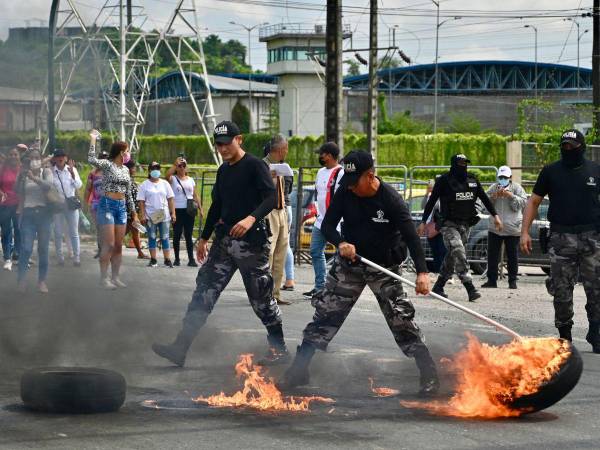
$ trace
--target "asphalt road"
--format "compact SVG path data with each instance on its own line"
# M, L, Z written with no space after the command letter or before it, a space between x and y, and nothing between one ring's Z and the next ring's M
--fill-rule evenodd
M190 403L190 396L236 391L239 386L232 369L240 353L265 351L265 332L249 306L239 277L235 276L190 351L185 369L171 367L150 351L151 342L173 339L194 285L195 270L187 267L148 269L128 251L124 277L130 288L113 292L99 291L97 267L88 249L81 268L51 266L50 295L16 293L14 273L0 272L0 448L138 449L143 448L262 448L454 449L531 448L600 448L599 389L600 355L594 355L585 341L585 318L583 289L577 286L575 343L583 354L585 371L576 389L561 402L543 412L511 420L464 420L435 416L402 407L398 400L414 400L418 382L416 366L399 352L371 293L365 292L327 353L318 353L313 361L311 386L301 389L298 393L331 397L337 401L334 407L316 405L310 413L274 415L244 410L215 409ZM129 385L126 403L119 413L76 416L31 413L21 406L19 394L20 376L29 368L59 365L96 366L123 372ZM502 288L488 292L474 307L525 335L553 335L551 302L544 289L542 273L535 270L521 279L518 292ZM415 299L418 323L422 327L436 359L452 355L466 342L465 331L470 331L488 344L508 341L502 334L433 299ZM284 294L295 304L283 307L284 327L290 349L299 343L302 329L313 313L309 302L302 299L300 293L309 288L313 273L307 265L298 268L296 292ZM375 399L369 388L368 377L374 377L376 384L400 390L399 397ZM442 373L442 399L452 393L452 377ZM460 286L449 286L450 297L465 302L466 295ZM154 399L166 409L148 409L141 402ZM277 377L283 368L271 372Z

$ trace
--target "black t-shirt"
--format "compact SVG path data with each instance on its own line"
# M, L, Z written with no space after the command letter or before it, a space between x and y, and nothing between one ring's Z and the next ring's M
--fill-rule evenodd
M427 272L427 268L423 250L408 208L405 202L393 188L380 180L380 186L375 196L362 198L343 188L337 190L324 217L321 229L327 240L336 246L343 241L354 244L358 254L380 265L388 266L394 263L399 263L394 256L394 252L403 251L404 245L408 246L418 273ZM343 219L343 238L337 230L337 224Z
M600 203L598 197L600 193L600 165L586 159L583 165L576 168L568 168L560 160L544 167L538 176L533 192L541 197L548 195L550 201L548 213L548 220L553 224L568 226L600 224Z
M251 215L259 220L265 217L275 206L275 189L268 166L261 160L247 152L236 164L223 163L218 169L214 186L212 192L212 203L207 216L205 226L200 237L207 240L211 235L217 222L222 221L226 227L231 227L241 220Z

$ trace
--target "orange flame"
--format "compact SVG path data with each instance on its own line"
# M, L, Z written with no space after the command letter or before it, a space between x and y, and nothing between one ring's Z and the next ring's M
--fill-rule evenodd
M192 399L195 402L200 402L217 407L248 407L264 411L308 411L311 402L333 403L334 399L316 396L304 397L284 396L274 384L274 380L263 375L264 368L253 363L252 354L241 354L235 368L237 378L245 380L243 389L229 396L222 392L220 394Z
M526 411L512 409L509 405L517 398L535 393L540 387L559 371L562 365L570 356L569 342L554 338L528 338L500 346L495 346L482 343L475 337L468 334L468 343L465 349L456 354L448 367L457 372L456 391L447 403L438 401L426 402L401 402L402 406L420 408L436 414L467 418L484 418L517 417Z
M374 381L373 377L369 377L370 387L372 392L378 397L386 397L393 396L399 394L399 390L383 387L373 387Z

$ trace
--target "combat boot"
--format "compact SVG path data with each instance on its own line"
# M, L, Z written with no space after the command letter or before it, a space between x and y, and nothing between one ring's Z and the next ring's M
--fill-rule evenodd
M267 353L262 359L258 361L258 365L268 366L287 363L290 359L289 352L285 343L281 324L273 326L267 327L268 333L267 338L269 346Z
M589 322L589 330L586 336L586 340L592 345L593 352L600 355L600 322Z
M432 289L432 292L446 298L448 298L447 294L444 291L444 287L446 283L446 282L442 277L438 277Z
M297 352L294 360L291 366L286 371L282 379L277 382L277 387L283 391L291 389L295 387L308 384L310 381L310 376L308 368L315 352L315 346L303 341L301 345L297 347Z
M565 325L567 326L559 327L558 329L559 333L559 337L566 340L570 342L572 342L572 335L571 331L572 327L569 325Z
M184 367L187 352L193 340L194 336L190 336L190 335L183 330L179 332L175 340L172 344L164 344L154 343L152 346L152 350L158 355L170 361L174 364L180 367Z
M435 395L439 391L440 384L435 363L432 358L428 349L425 345L421 345L415 352L414 356L416 364L420 372L420 385L419 396L426 397Z
M473 302L478 299L481 298L481 295L477 290L471 281L463 283L463 284L468 294L468 298L469 302Z

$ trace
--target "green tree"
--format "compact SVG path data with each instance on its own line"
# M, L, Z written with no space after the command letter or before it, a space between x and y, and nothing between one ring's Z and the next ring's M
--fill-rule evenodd
M475 134L480 134L482 130L481 123L474 116L469 113L465 112L449 112L450 124L445 130L450 133Z
M348 59L343 62L348 65L347 71L347 75L350 76L356 76L361 75L361 64L356 61L352 59Z
M240 129L243 134L249 133L250 129L250 113L247 107L245 106L238 100L238 101L233 108L231 113L232 115L232 121L238 125Z

